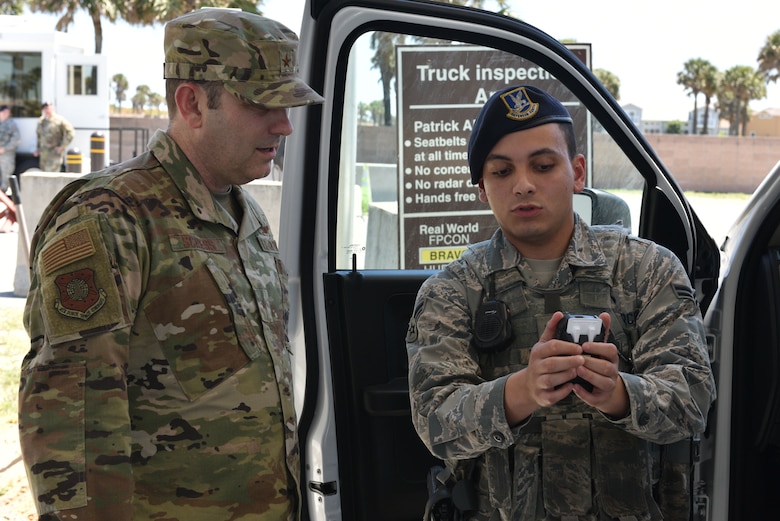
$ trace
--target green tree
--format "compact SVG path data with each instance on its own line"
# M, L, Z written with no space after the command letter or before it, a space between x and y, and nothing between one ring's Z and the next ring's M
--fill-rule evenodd
M708 62L702 70L700 90L705 99L705 105L704 122L702 131L702 135L708 135L709 112L712 99L716 95L720 85L721 79L721 74L716 67Z
M132 24L147 25L164 22L187 12L204 7L232 7L260 14L259 7L263 1L239 0L163 0L158 1L142 0L26 0L32 12L42 12L62 15L55 26L55 30L66 31L71 26L78 11L86 10L92 22L95 38L95 54L102 53L103 36L102 19L106 18L112 23L119 19L123 19ZM23 0L11 0L14 6Z
M43 12L62 15L55 25L55 30L66 31L74 21L75 14L82 9L87 11L93 25L95 40L95 53L99 55L102 51L103 35L102 18L106 17L109 21L114 22L120 14L119 8L123 3L117 0L28 0L28 4L32 12Z
M164 22L191 11L205 7L220 7L237 8L247 12L262 14L259 9L262 5L263 0L254 1L250 0L163 0L156 1L144 0L114 0L123 5L123 18L131 24L148 25Z
M724 72L720 88L718 92L718 98L721 103L721 112L727 116L730 124L729 135L746 135L746 126L749 119L749 101L756 99L760 99L766 96L766 86L763 73L748 66L734 66Z
M598 79L612 96L616 100L620 100L620 81L617 76L608 70L598 68L593 71Z
M145 85L140 85L136 87L136 92L131 100L134 114L135 113L143 114L144 108L148 102L149 97L151 94L151 90L149 86Z
M702 92L706 82L705 77L714 67L710 62L701 58L688 60L684 63L682 71L678 72L677 79L677 83L685 88L694 98L693 123L692 130L692 134L697 134L698 110L698 95Z
M116 103L116 111L121 114L121 107L122 103L126 98L126 92L129 86L127 78L121 73L116 73L112 78L112 89L115 95Z
M384 125L384 104L383 100L375 100L369 103L361 102L358 103L358 113L359 121L365 123L369 123L373 125Z
M391 92L396 76L395 50L396 46L406 43L406 35L393 33L374 32L371 37L370 47L375 53L371 60L373 69L379 69L383 93L384 115L384 123L387 127L392 124L391 99ZM497 7L496 13L510 16L509 0L453 0L436 0L442 3L446 3L484 9L488 3ZM427 39L415 39L414 41L423 42Z
M667 123L664 130L664 133L669 134L682 134L683 132L684 123L679 120L674 120Z
M725 73L719 86L717 96L718 102L716 106L720 114L721 119L726 119L729 123L729 135L736 135L738 131L734 130L738 118L739 108L736 95L726 84L726 75Z
M24 5L24 0L2 0L0 3L0 14L7 15L18 15L22 14Z
M389 127L392 123L391 106L391 89L396 77L396 70L395 49L397 45L403 45L405 42L405 35L401 34L381 32L376 31L371 35L370 44L370 48L376 52L371 58L372 68L378 69L380 74L380 83L382 84L384 113L384 125Z
M767 37L767 39L758 56L758 70L765 76L766 80L776 82L780 76L780 29Z
M358 122L368 123L370 115L369 114L369 106L367 103L360 101L357 108L358 112Z
M148 95L147 105L150 109L150 114L153 110L160 116L160 106L165 100L165 96L155 92L153 92Z
M387 121L385 109L385 105L383 100L373 100L368 106L370 118L372 122L376 125L380 125L384 121L386 125L386 120ZM391 122L392 125L392 119Z

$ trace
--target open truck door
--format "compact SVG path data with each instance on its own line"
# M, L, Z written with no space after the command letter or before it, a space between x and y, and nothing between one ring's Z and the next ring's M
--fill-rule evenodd
M360 1L340 0L309 0L303 16L299 60L303 79L326 98L325 105L291 111L295 130L286 145L279 245L289 273L291 310L289 333L296 365L295 392L299 414L303 468L304 518L315 520L420 520L427 498L426 475L435 462L412 428L408 395L405 334L418 286L432 273L457 256L470 244L490 237L496 226L486 205L480 204L469 181L465 154L471 123L489 94L505 85L523 83L541 86L563 101L575 120L579 145L588 160L588 191L577 199L577 209L589 222L620 224L675 251L686 267L705 310L716 289L720 255L676 183L635 126L589 70L589 45L566 46L536 28L503 16L448 4L401 0ZM366 99L366 85L385 84L384 117L378 125L364 126L360 114L374 99Z

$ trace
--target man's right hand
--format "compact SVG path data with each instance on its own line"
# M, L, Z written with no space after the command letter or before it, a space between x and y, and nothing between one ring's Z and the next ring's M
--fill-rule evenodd
M582 345L557 339L556 331L558 323L564 315L556 311L548 322L539 340L532 348L528 366L513 374L508 378L504 393L504 402L506 417L510 425L516 425L532 414L538 408L554 404L566 397L574 390L574 384L570 382L577 376L577 368L585 364Z

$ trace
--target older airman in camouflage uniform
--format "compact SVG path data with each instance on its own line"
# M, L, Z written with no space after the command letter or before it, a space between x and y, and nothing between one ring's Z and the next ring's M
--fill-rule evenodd
M240 185L268 174L281 139L292 131L286 108L323 102L322 98L296 76L296 34L273 20L230 9L196 11L166 24L165 59L170 127L153 135L148 152L125 163L82 177L64 189L47 208L33 239L32 281L24 318L33 346L23 361L19 407L21 445L32 492L41 519L118 520L144 519L215 520L295 520L300 516L300 465L286 325L288 313L286 274L264 212Z
M445 461L448 469L439 475L473 485L474 498L455 493L465 518L484 520L655 520L687 517L684 471L664 470L664 446L703 431L715 392L700 313L684 267L669 250L613 226L588 226L573 211L572 194L585 186L585 160L576 151L571 120L564 106L541 89L521 86L504 89L491 97L476 120L469 146L469 164L482 201L489 203L500 227L490 240L471 246L461 258L422 284L407 337L410 393L414 426L431 453ZM571 342L558 339L556 329L563 312L600 316L608 330L608 341ZM506 306L511 324L511 345L476 343L476 337L493 336L495 325L482 329L497 309L483 306L488 299ZM676 480L676 485L658 485L665 472ZM578 376L594 387L573 382Z
M73 126L62 116L54 111L54 105L45 101L42 105L42 113L37 126L37 147L36 154L39 158L39 168L45 172L60 172L68 146L74 138L75 132Z
M14 173L15 167L15 156L20 140L20 133L16 124L11 117L11 111L9 105L0 105L0 189L4 192L8 189L9 185L10 177Z

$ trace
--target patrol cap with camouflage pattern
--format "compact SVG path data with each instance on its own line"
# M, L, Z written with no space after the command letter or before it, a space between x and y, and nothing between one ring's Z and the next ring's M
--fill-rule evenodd
M468 146L468 159L472 184L477 185L482 176L482 171L486 157L498 141L507 134L535 127L543 124L556 122L572 124L572 119L568 111L558 100L539 88L532 86L512 86L494 93L485 104L476 118Z
M268 108L286 108L321 103L325 100L298 77L297 60L298 37L294 32L276 21L254 14L227 8L205 8L177 17L166 24L164 43L165 55L164 78L189 80L222 81L226 90L244 102Z

